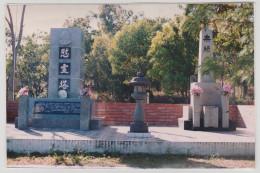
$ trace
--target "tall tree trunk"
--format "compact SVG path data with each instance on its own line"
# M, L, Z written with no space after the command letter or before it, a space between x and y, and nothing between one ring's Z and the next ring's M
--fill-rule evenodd
M223 88L224 78L224 68L225 70L224 63L224 58L222 56L222 66L223 68L221 76L221 85Z
M181 94L182 102L185 102L184 90L181 90Z
M17 45L16 42L16 34L15 36L13 21L11 11L9 5L7 5L8 14L9 16L9 21L6 16L5 18L9 26L11 32L12 38L12 62L10 74L10 86L9 91L8 100L14 100L15 84L15 72L16 68L17 54L20 47L22 37L23 29L24 18L25 10L26 5L23 6L22 14L21 18L19 34L17 42Z
M9 81L10 85L8 97L8 100L14 100L15 83L15 71L16 61L16 57L14 53L12 57L12 62L10 75L10 79Z
M242 98L245 99L248 91L248 87L247 82L244 81L242 84L243 86Z
M185 103L188 104L189 102L187 91L186 89L185 91Z

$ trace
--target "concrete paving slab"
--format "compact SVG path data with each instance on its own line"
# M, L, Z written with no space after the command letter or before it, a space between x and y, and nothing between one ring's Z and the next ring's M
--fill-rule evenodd
M74 129L66 129L34 128L30 128L26 130L20 130L15 128L13 123L8 123L6 126L6 135L7 139L41 139L64 140L115 140L119 141L121 140L146 141L160 141L183 142L255 142L255 132L252 130L244 128L239 128L235 131L195 131L183 130L177 127L166 127L150 126L148 131L152 134L150 138L138 138L128 137L127 134L130 128L129 126L106 126L101 128L100 130L82 131Z
M189 131L176 127L167 127L149 126L149 132L151 133L151 137L147 138L133 137L127 137L130 126L111 126L103 127L99 130L83 131L72 129L58 129L36 128L30 128L26 130L19 130L14 127L14 124L7 124L6 128L7 148L8 150L22 153L34 152L47 153L45 152L56 151L71 152L77 150L92 152L98 152L102 153L107 152L134 153L172 154L212 155L231 156L255 156L255 132L251 130L241 128L237 128L237 131L229 131L225 132L221 131L216 132L212 131L208 132L204 131Z

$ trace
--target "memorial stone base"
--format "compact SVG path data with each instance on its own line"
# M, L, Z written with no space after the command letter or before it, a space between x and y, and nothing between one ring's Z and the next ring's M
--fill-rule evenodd
M60 98L30 98L29 101L29 116L32 120L30 126L34 127L45 128L61 128L80 129L80 112L81 104L80 99L74 98L58 99Z
M82 120L81 115L81 103L80 99L72 98L61 99L55 98L28 98L28 112L26 116L26 122L28 122L27 127L44 128L60 128L75 129L88 130L89 126L89 118L85 116L89 116L89 106L85 106L85 108L83 112L85 117L83 117L83 122L80 129L80 120ZM23 114L19 114L18 118L16 120L17 127L19 128L19 124L21 124L20 119ZM89 104L88 102L84 104Z
M55 128L72 129L80 129L80 122L79 118L65 118L59 117L61 118L32 118L32 124L30 124L31 127L40 128Z
M221 94L222 87L220 83L194 82L190 84L190 88L198 87L202 88L203 92L198 96L191 95L191 102L190 106L183 106L183 117L178 119L178 124L180 128L185 130L204 131L232 131L236 130L236 126L235 122L229 119L229 107L228 100L223 98ZM210 111L212 107L215 111Z
M148 133L148 127L147 123L143 122L134 122L130 124L130 132L135 133Z
M99 130L103 125L104 127L105 121L105 117L94 117L96 118L91 118L90 123L89 121L90 125L90 130Z
M218 120L219 114L218 108L219 110L219 108L215 106L203 106L204 122L204 126L205 128L210 127L218 128L219 126Z

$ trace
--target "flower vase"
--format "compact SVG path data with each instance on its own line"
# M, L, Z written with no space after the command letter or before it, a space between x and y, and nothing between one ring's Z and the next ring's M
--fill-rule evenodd
M29 101L29 96L27 95L21 95L20 97L19 95L18 102L19 100L18 105L18 129L23 130L27 129L28 125L28 115L29 103L28 105Z
M193 127L200 127L200 95L192 95L191 103L192 109L192 115L193 123Z
M222 127L225 128L229 128L229 99L227 94L222 94L221 96L221 100L222 116Z
M80 110L80 130L89 130L89 123L91 118L90 115L90 97L86 95L84 96L80 96L81 107Z

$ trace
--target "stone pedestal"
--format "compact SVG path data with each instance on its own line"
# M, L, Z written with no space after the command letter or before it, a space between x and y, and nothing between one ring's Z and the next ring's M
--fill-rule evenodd
M221 93L222 87L220 83L209 83L197 82L193 82L195 83L191 83L190 88L195 88L197 86L203 89L203 93L200 94L200 106L216 106L221 107ZM191 103L192 101L192 97L194 96L191 96ZM202 112L202 107L201 110Z
M89 125L90 125L89 129L92 130L98 130L102 128L103 125L104 127L105 123L105 117L94 117L93 119L93 116L90 120Z
M27 129L28 125L28 112L29 96L23 95L19 97L18 114L18 129L23 130Z
M31 128L32 127L41 128L59 128L76 129L80 129L80 120L81 102L79 98L68 98L64 99L54 98L30 98L29 101L29 120L32 119L32 123L30 123Z
M191 120L192 119L191 106L183 106L183 120Z
M143 100L136 100L137 104L134 115L134 122L130 124L130 132L134 132L137 133L144 132L142 133L148 132L148 127L147 123L144 122L145 117L143 105Z
M80 98L81 103L80 114L80 130L89 130L90 121L90 117L89 113L90 109L90 98L87 96L83 96L85 97Z
M191 104L192 108L192 115L193 123L193 127L200 127L200 96L192 95L192 100Z
M205 128L210 127L218 128L218 115L219 111L218 110L219 108L215 106L203 106L204 122L204 126Z
M221 99L222 111L222 128L229 128L229 99L227 95L221 95Z
M135 133L147 133L148 131L148 127L147 123L143 122L132 122L130 125L130 132Z

